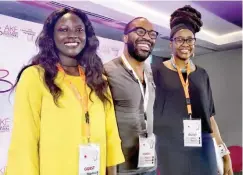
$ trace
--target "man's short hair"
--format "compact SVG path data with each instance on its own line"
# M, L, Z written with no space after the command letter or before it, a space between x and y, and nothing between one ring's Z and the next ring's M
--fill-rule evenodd
M140 19L144 19L148 20L144 17L137 17L131 20L131 21L127 23L124 29L124 35L125 33L125 36L130 29L130 25L136 20Z

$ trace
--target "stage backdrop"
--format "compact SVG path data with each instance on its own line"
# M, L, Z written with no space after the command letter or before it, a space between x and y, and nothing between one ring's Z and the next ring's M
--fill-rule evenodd
M10 89L15 81L17 74L22 67L28 63L31 57L37 53L37 49L35 45L35 40L42 28L42 24L39 24L10 17L2 15L0 15L0 58L0 122L0 175L4 173L7 160L7 154L10 141L12 125L13 113L13 101L14 93L10 93L9 89ZM98 37L100 44L98 54L102 59L104 63L122 54L123 50L123 43L119 41L112 40L100 37Z

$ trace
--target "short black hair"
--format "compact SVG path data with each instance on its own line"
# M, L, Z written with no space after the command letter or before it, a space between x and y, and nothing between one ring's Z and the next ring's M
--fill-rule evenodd
M131 20L131 21L127 23L124 29L124 32L125 36L130 29L131 24L135 21L139 19L144 19L148 20L144 17L137 17Z

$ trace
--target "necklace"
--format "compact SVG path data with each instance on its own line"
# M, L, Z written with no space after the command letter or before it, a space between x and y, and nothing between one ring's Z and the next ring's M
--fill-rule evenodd
M175 69L177 70L177 66L176 66L174 57L172 56L170 60L171 64L174 68ZM186 73L187 71L186 67L182 68L179 70L183 73ZM193 64L191 59L189 59L186 64L190 64L192 67Z
M77 65L67 65L61 64L62 66L69 67L78 67L78 63Z

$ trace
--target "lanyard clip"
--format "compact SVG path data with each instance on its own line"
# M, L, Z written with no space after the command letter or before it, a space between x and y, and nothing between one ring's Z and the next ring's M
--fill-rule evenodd
M145 133L144 134L147 139L148 136L148 127L147 116L146 112L144 112L144 116L145 128Z
M186 98L186 104L189 105L191 104L190 98Z
M192 114L191 113L187 114L189 115L189 119L192 120Z
M89 113L87 111L85 114L85 120L88 125L90 123L89 118Z
M145 111L144 114L144 119L147 120L147 115Z

